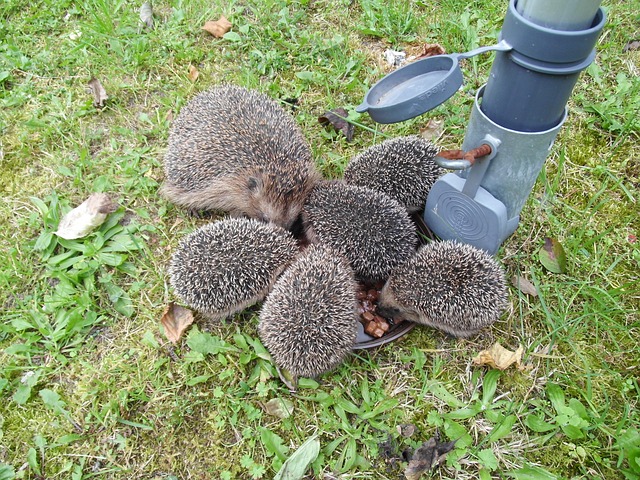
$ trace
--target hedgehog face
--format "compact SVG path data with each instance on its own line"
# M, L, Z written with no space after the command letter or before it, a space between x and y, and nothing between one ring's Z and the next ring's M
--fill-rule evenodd
M289 230L298 217L302 208L302 201L296 201L295 195L288 199L286 195L279 194L271 183L265 186L250 191L247 206L247 216L266 222L270 222L280 226Z
M497 321L507 305L507 292L503 270L496 260L481 249L454 241L431 242L421 247L411 260L394 270L381 292L379 299L379 309L387 308L399 310L406 319L436 328L457 337L469 337Z
M295 172L292 176L291 172L257 172L247 178L247 190L249 195L246 214L250 217L273 223L289 230L299 217L307 197L316 182L315 170L305 172Z

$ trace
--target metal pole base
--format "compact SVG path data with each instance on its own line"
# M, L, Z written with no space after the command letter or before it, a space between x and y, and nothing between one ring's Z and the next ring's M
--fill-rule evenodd
M520 212L526 201L557 135L567 116L566 108L559 123L551 129L539 132L518 131L505 128L490 120L480 109L484 86L477 93L462 149L466 151L478 147L489 138L498 145L496 155L490 160L479 159L472 167L459 173L446 174L437 181L428 195L424 215L425 224L441 239L455 239L481 248L494 255L503 241L515 231L518 225ZM473 184L473 188L464 188L469 183Z

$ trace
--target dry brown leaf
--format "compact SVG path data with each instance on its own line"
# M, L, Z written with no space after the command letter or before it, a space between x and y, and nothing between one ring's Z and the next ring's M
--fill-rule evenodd
M190 64L189 70L188 77L191 82L195 82L199 76L199 72L195 66L191 65Z
M286 369L282 369L276 365L276 370L280 379L284 384L290 391L291 393L295 393L297 390L298 378Z
M273 398L267 402L264 406L265 412L273 416L283 419L290 417L294 409L294 405L290 400L281 398Z
M228 21L225 17L221 15L217 21L207 21L202 28L204 30L212 35L217 38L222 38L225 33L229 32L232 26L232 23Z
M82 204L68 212L61 220L55 233L58 236L65 239L76 239L84 237L89 234L92 230L100 225L105 221L108 214L114 212L118 207L117 203L113 202L107 194L101 193L94 193L87 198Z
M97 78L93 77L88 83L94 98L93 104L95 108L104 108L106 100L109 98L104 88L101 83Z
M337 131L341 131L345 136L348 142L353 141L354 125L348 122L347 121L348 113L346 109L340 107L327 112L318 118L319 123L323 125L331 124Z
M414 453L404 473L406 480L418 480L422 475L443 462L446 458L446 454L454 448L456 441L445 442L441 444L437 430L435 436L422 444Z
M628 42L623 49L623 53L624 52L640 49L640 40L634 40Z
M411 424L401 424L396 427L399 434L404 437L406 438L410 437L415 433L416 429L415 425Z
M446 53L445 49L441 45L436 43L437 44L424 44L420 52L416 56L416 60L429 57L438 55L442 55Z
M194 316L192 311L174 303L175 302L170 302L166 308L160 320L164 328L165 335L172 343L177 344L183 333L194 321Z
M526 278L514 275L511 280L512 284L517 288L523 293L530 296L537 297L538 293L535 286Z
M518 347L515 352L505 348L497 341L490 349L481 351L473 360L473 363L478 366L489 366L500 370L504 370L514 364L520 370L523 368L522 363L522 356L525 349L521 346Z
M140 19L145 26L150 29L153 29L154 24L153 15L153 11L152 7L151 2L144 2L140 9L139 15Z
M434 141L440 138L444 132L444 119L431 118L424 127L420 129L421 136L425 139L430 141Z

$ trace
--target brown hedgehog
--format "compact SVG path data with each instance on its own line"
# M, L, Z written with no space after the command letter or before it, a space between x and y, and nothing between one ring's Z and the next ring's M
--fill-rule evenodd
M277 277L296 256L299 250L296 242L291 233L276 225L263 223L253 219L239 218L228 218L201 227L184 238L172 256L169 269L170 281L176 293L186 304L212 320L222 319L240 311L255 303L264 299Z
M287 370L297 377L315 377L338 366L351 351L355 343L357 334L356 287L353 272L347 261L335 251L323 245L310 245L285 271L276 282L262 306L258 328L259 336L278 366Z
M312 160L310 148L293 118L277 103L261 93L235 86L224 86L198 94L183 108L171 128L165 160L166 179L161 192L170 201L193 210L219 210L228 212L233 216L244 216L274 223L289 229L297 219L309 192L321 178Z
M410 212L424 210L429 191L437 179L444 174L444 170L433 161L439 150L432 143L418 136L414 135L390 139L369 148L351 160L344 171L344 179L346 183L369 188L386 194L400 203Z
M499 318L507 304L507 290L503 270L494 258L484 251L476 247L454 241L431 242L421 247L413 258L394 271L381 291L378 304L378 312L382 315L390 317L398 315L406 319L438 329L457 337L470 337L482 329L489 326Z
M310 242L328 245L348 259L358 279L366 283L373 283L387 278L393 269L405 262L414 254L418 239L416 229L405 208L396 201L384 194L367 188L349 185L341 180L321 182L311 193L303 209L302 217L306 235Z

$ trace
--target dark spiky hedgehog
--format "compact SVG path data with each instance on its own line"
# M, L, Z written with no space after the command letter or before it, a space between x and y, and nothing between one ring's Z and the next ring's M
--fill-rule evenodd
M182 239L179 246L173 254L169 268L170 282L178 296L188 305L208 318L216 320L222 319L242 310L255 303L264 299L277 277L299 252L296 241L290 233L281 227L245 218L229 218L203 226Z
M410 258L415 251L418 239L415 226L409 217L406 209L397 202L386 195L367 188L349 185L341 180L321 182L311 193L303 209L302 217L307 237L310 242L326 244L347 258L359 280L371 283L381 280L385 280L393 269Z
M383 315L392 317L398 315L406 319L438 329L457 337L469 337L494 323L500 316L507 306L507 289L503 270L496 260L486 252L476 247L454 241L431 242L419 248L415 256L392 273L382 290L379 298L378 309Z
M312 159L310 148L294 119L277 103L262 93L235 86L223 86L198 94L185 105L171 127L165 161L165 182L161 190L163 196L175 203L193 210L219 210L228 212L233 216L245 216L271 222L289 229L297 219L307 195L320 178Z
M444 170L435 163L434 159L439 150L433 144L418 135L390 139L369 148L352 159L344 170L344 179L346 183L369 188L386 194L400 203L410 212L424 210L429 191L437 179L444 174Z
M333 369L343 361L355 344L357 331L356 294L356 285L353 272L347 261L335 251L324 245L310 245L285 271L276 282L262 306L258 328L259 336L277 365L297 377L314 377Z

